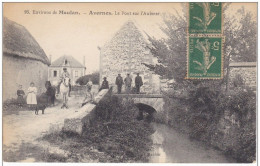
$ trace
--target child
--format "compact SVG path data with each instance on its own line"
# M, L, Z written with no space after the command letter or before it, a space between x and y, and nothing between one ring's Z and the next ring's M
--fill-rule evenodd
M35 87L33 82L32 81L29 88L28 88L27 103L31 109L32 107L37 105L37 101L36 96L37 92L37 88Z
M19 85L19 89L17 91L17 102L19 107L22 108L22 106L24 102L24 98L22 97L26 94L25 93L22 89L22 85Z
M93 102L93 94L92 96L91 90L92 86L87 86L87 92L85 98L82 103L81 107L82 107L88 103L91 102Z

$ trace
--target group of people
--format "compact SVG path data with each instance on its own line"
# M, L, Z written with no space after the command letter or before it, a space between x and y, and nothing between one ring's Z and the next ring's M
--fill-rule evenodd
M30 85L30 86L27 91L27 95L26 102L29 107L29 108L33 108L36 104L37 106L37 88L34 83L35 82L31 82ZM24 99L25 93L22 86L23 85L19 85L19 89L17 91L17 102L19 107L23 107L22 106L24 102ZM59 87L62 82L62 81L65 77L69 77L69 74L66 68L64 68L60 78L60 81L58 87L58 92L56 93L59 93ZM49 82L49 86L45 88L47 89L47 92L46 90L47 96L50 90L48 89L52 86L51 85L49 81L46 82ZM56 98L51 97L51 103L54 104L54 99ZM71 90L71 85L70 88Z
M121 75L122 74L118 74L118 77L117 75L115 83L117 86L117 92L119 95L122 91L122 87L124 83L125 85L125 89L128 94L132 92L132 79L129 73L128 72L126 79L125 77L124 81ZM143 84L142 78L139 74L138 72L137 75L135 78L135 89L137 94L141 93L140 92L140 89ZM101 91L103 89L109 89L109 84L106 77L102 78L104 79L101 85L101 88L98 90Z
M26 102L28 104L29 108L30 108L35 105L37 105L37 99L36 97L37 93L37 89L32 81L30 84L30 86L27 91L27 95ZM19 89L17 91L17 102L19 107L23 107L22 106L24 102L24 99L25 93L23 89L22 85L19 85Z
M123 81L121 74L118 74L118 77L117 75L115 83L117 86L117 92L119 95L122 91L122 87L124 83L125 85L125 89L128 94L132 92L132 79L129 73L127 76ZM32 82L31 81L30 86L27 91L27 97L26 102L30 108L36 105L37 105L37 88L36 88L34 83ZM87 88L86 95L83 101L81 106L83 106L87 103L91 101L93 101L93 95L91 92L92 86L93 84L91 80L89 80L86 86ZM19 89L17 91L17 99L19 106L22 106L22 104L24 101L25 92L23 90L22 85L19 85ZM135 78L135 90L138 95L140 93L140 89L143 84L142 77L141 77L138 72L137 75ZM64 68L60 78L60 81L58 87L58 92L56 93L59 93L59 87L65 77L70 77L70 76L66 68ZM109 84L106 77L105 78L104 76L103 81L99 90L100 91L103 89L109 89ZM47 90L48 92L48 88L46 86Z

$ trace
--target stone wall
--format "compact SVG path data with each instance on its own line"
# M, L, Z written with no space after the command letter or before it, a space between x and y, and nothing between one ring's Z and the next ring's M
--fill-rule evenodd
M72 132L80 134L82 134L84 126L86 126L90 125L94 120L95 122L96 116L95 110L96 108L96 104L91 103L87 103L87 104L77 110L73 115L74 116L66 117L68 118L64 119L64 122L61 126L60 124L58 130L62 129L64 131L68 132ZM94 99L95 103L98 103L106 98L111 96L112 89L111 88L109 89L104 89L99 92L95 97Z
M124 79L129 72L133 80L132 86L134 86L134 79L137 73L139 73L143 80L144 85L141 88L141 92L150 93L158 93L159 91L160 82L158 78L141 63L153 64L153 56L148 48L149 44L143 33L137 27L134 22L128 20L122 27L114 36L111 41L105 44L101 51L100 64L101 68L100 73L100 83L102 83L103 77L107 77L107 79L110 85L115 85L116 76L120 73L123 78ZM123 89L124 92L124 86Z
M45 82L47 81L48 77L48 66L45 64L39 61L32 60L25 58L12 56L10 55L6 55L4 52L3 57L3 102L7 99L13 98L17 98L17 94L16 93L19 86L20 85L22 85L25 92L26 93L28 88L29 88L31 82L35 82L34 83L38 90L38 94L42 93L46 91L45 86Z
M257 70L256 66L256 62L235 62L237 63L232 62L234 63L230 63L230 88L234 88L234 81L239 75L242 78L245 85L246 86L251 88L255 90L256 88L256 73Z

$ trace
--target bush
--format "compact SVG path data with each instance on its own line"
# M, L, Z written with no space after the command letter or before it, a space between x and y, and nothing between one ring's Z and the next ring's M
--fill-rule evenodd
M96 110L96 115L97 119L93 124L85 129L83 135L84 138L90 140L98 149L100 151L104 152L109 155L113 158L119 158L114 162L139 161L146 161L147 163L149 149L152 144L152 139L151 141L150 136L153 132L152 127L147 123L143 121L137 121L136 119L138 112L137 108L134 105L133 101L129 100L123 100L115 96L113 96L105 99L98 104Z
M94 84L99 84L99 81L100 77L99 72L94 72L94 73L83 76L77 79L76 82L77 83L81 85L86 85L90 79L93 83Z
M45 135L43 139L70 152L72 156L68 159L74 162L79 162L83 160L86 161L83 157L77 158L82 155L87 155L97 162L148 162L149 152L152 142L150 135L154 132L152 126L148 123L144 121L139 121L135 119L139 113L132 100L123 100L114 96L108 96L100 101L96 107L95 114L95 120L90 123L89 125L84 127L82 135L78 135L70 133L59 132L59 133Z
M194 90L190 89L188 97L183 101L180 99L170 96L165 96L165 114L168 114L168 119L167 123L177 129L187 132L191 138L203 141L222 150L235 158L240 162L251 162L255 160L256 150L256 96L254 92L248 89L239 88L231 93L227 94L226 92L220 91L210 87L200 86Z

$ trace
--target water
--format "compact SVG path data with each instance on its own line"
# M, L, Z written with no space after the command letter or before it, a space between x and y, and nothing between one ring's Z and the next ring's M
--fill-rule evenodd
M150 152L150 158L149 162L154 163L231 163L236 161L231 159L226 156L221 152L211 147L208 147L202 143L198 141L190 140L187 135L181 133L163 124L153 123L152 125L156 131L152 136L153 144L153 148Z

